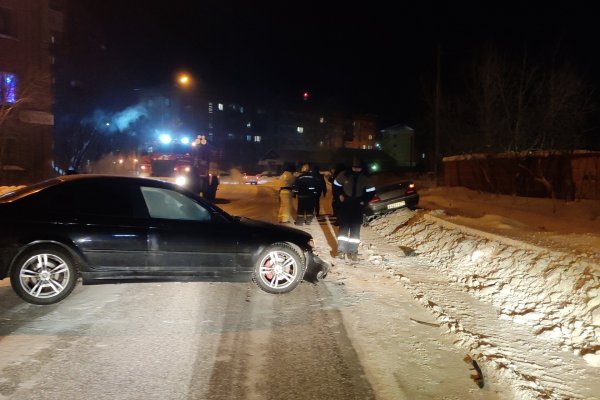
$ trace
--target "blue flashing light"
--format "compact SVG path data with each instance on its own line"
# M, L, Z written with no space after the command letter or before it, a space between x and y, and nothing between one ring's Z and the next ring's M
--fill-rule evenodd
M16 93L17 91L17 80L16 75L8 73L0 72L0 102L4 101L8 103L15 103L17 99Z
M170 135L168 134L161 134L159 137L160 142L164 144L168 144L171 143L172 139Z
M190 142L190 141L189 137L182 137L180 140L182 144L189 144Z

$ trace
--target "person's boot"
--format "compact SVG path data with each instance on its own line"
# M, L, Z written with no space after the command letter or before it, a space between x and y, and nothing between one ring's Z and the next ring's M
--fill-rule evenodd
M358 257L357 253L349 253L349 257L351 261L358 261Z

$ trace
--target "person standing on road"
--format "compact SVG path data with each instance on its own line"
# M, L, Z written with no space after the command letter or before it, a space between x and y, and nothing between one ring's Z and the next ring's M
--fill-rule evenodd
M337 226L339 225L338 218L339 220L339 199L334 194L332 197L332 212L334 217L333 222L334 225ZM332 189L333 194L333 183L336 177L347 168L344 164L337 164L331 171L329 178L329 182L331 183Z
M316 179L317 184L317 188L315 194L315 202L314 206L315 210L315 215L318 219L320 216L320 198L321 196L325 197L327 192L327 187L325 179L323 174L321 174L319 169L317 165L313 165L311 169L313 175Z
M338 211L339 231L337 239L337 258L344 259L346 253L352 261L357 261L358 251L358 247L360 243L360 229L362 224L365 207L375 194L375 188L367 174L363 172L363 168L361 160L355 157L352 163L351 170L342 171L335 179L332 188L333 194L339 201Z
M296 178L293 173L294 168L289 165L285 167L283 172L279 178L280 183L279 196L279 200L278 223L290 223L294 222L292 216L293 200L292 202L294 183Z
M219 178L217 174L215 174L209 173L209 174L207 182L206 197L209 201L214 202L216 199L216 193L218 189L219 182Z
M309 164L304 164L301 168L300 175L296 178L295 185L295 192L298 198L297 209L297 214L296 225L301 225L303 222L308 225L311 224L314 214L314 201L318 183L312 172L311 173Z

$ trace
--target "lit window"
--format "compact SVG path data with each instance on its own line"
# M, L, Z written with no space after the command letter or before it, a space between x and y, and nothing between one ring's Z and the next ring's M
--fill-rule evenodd
M218 109L221 111L225 110L224 109L224 107L222 103L218 103Z
M366 149L366 145L362 145L362 149Z
M324 141L319 141L319 147L323 147L324 145Z
M246 140L247 142L251 142L252 140L252 135L248 135L250 134L246 135Z
M229 133L227 135L228 140L233 140L235 136L233 135L235 134Z
M303 133L303 131L304 131L302 126L298 126L297 128L297 132L299 133Z
M15 103L17 99L16 96L16 92L17 80L16 75L9 73L0 72L0 101L10 103Z
M246 126L247 128L251 128L251 122L247 122Z
M320 117L320 123L324 123L325 122L325 118L324 117Z
M254 142L258 143L261 142L261 136L254 136Z
M244 107L240 106L240 113L244 113Z
M368 139L371 140L373 139L373 135L369 134L371 135L368 135Z

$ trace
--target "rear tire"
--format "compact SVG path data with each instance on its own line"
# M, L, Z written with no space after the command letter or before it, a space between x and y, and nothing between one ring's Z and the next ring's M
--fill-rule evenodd
M298 286L303 278L305 270L303 259L291 246L283 243L271 245L260 254L254 266L252 279L263 291L274 294L281 294L290 292Z
M40 305L45 305L57 303L67 297L75 287L77 279L77 274L72 257L62 250L49 246L44 246L29 250L19 257L11 273L11 285L18 296L30 303Z

